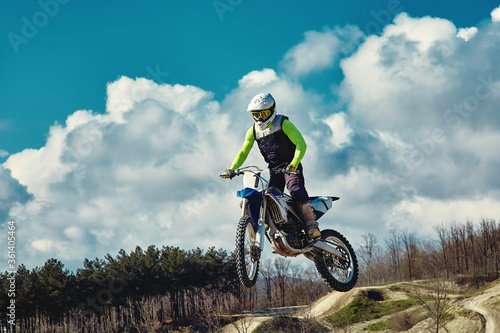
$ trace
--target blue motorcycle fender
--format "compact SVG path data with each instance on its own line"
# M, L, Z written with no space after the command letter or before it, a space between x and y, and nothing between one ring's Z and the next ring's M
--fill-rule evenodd
M250 215L254 221L254 225L257 229L258 224L260 205L260 201L261 203L262 196L261 192L252 188L245 188L237 192L237 197L244 198L242 199L247 199L249 202L249 207Z

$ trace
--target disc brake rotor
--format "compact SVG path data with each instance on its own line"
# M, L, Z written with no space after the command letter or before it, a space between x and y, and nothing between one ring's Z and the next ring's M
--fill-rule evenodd
M342 259L332 255L328 255L328 259L325 260L328 266L335 266L338 268L345 270L349 269L350 263L349 258L344 248L335 244L336 249L340 252L341 252L344 258Z

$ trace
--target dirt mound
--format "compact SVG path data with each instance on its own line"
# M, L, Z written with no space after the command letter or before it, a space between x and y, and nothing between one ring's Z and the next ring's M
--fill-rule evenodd
M446 323L446 328L451 332L474 332L481 331L486 325L486 333L500 332L500 280L490 288L466 298L450 292L447 296L449 300L449 318ZM412 296L411 291L418 287L422 292L427 284L422 281L418 283L399 283L381 286L356 288L346 293L334 291L318 300L309 306L299 310L292 314L296 318L314 318L319 320L340 310L351 303L355 298L363 294L380 291L384 301L395 301L407 299ZM227 326L220 332L227 333L251 332L264 321L271 319L273 315L266 315L244 318L232 325ZM408 332L418 333L427 331L433 324L432 320L421 305L416 305L401 312L418 314L425 318L413 326ZM387 315L380 318L356 324L349 326L352 332L364 330L369 326L382 321L390 322L393 315ZM428 290L431 294L434 291Z
M355 288L347 292L342 292L334 291L316 301L310 306L303 309L297 312L295 316L303 318L318 318L335 312L339 310L350 303L355 296L359 292L359 288Z

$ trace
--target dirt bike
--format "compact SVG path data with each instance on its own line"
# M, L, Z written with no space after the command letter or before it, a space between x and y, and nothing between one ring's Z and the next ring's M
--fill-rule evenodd
M236 193L242 200L241 204L242 214L238 224L235 249L237 270L240 281L244 286L249 288L255 285L258 275L259 263L264 246L264 236L270 242L274 253L287 257L294 257L302 255L314 262L317 270L326 283L335 290L345 292L353 288L357 282L358 274L358 266L357 259L352 247L345 237L335 230L327 229L322 230L320 238L310 239L307 234L305 222L294 199L273 186L269 186L269 182L261 176L262 170L254 165L232 170L230 177L243 175L244 188ZM331 208L333 202L340 198L330 196L310 197L317 220ZM270 172L286 172L284 168L273 168Z

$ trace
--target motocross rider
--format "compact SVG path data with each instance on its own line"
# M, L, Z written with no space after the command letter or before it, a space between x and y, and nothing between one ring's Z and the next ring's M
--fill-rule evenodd
M298 205L306 223L309 238L317 238L321 235L309 196L306 190L301 161L305 153L307 145L301 133L287 117L276 113L276 102L270 93L261 93L252 98L246 110L253 116L254 124L246 133L244 144L236 156L231 166L220 176L229 179L233 177L233 171L241 166L246 159L256 140L261 153L268 164L271 172L269 186L274 186L283 192L285 183L292 197ZM272 172L271 169L283 164L287 164L286 172Z

